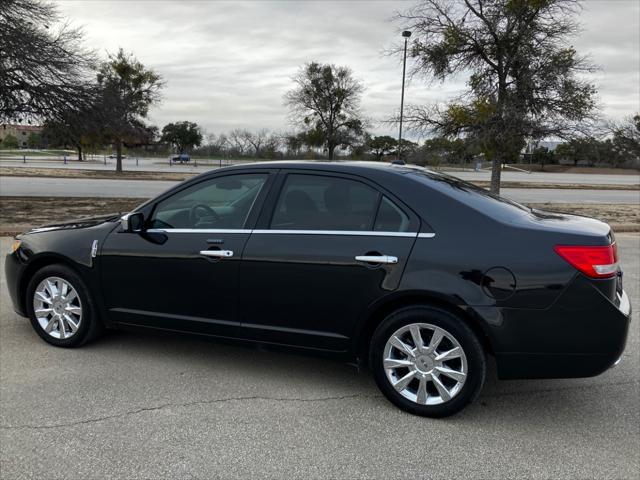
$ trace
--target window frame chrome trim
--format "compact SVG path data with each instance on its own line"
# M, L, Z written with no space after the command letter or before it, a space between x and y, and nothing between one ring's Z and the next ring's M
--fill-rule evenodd
M399 232L377 231L368 231L330 230L302 230L262 229L255 229L252 233L263 234L275 234L308 235L322 235L345 236L373 236L396 237L405 237L414 238L419 234L416 232Z
M420 238L431 238L435 237L436 233L421 232L400 232L378 231L359 231L337 230L291 230L269 229L187 229L179 228L175 229L169 228L164 229L152 229L146 230L150 233L176 233L181 234L185 233L220 234L267 234L290 235L322 235L345 236L368 236L391 237Z

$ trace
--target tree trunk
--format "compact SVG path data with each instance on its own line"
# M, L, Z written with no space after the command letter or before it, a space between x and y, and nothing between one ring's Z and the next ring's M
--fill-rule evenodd
M122 140L120 139L116 139L116 173L122 173L123 169L122 168Z
M499 194L500 190L500 184L502 161L502 155L498 154L492 160L492 170L491 175L490 190L492 193Z
M334 151L336 146L332 144L328 144L328 158L329 160L333 160L334 156Z
M78 145L77 147L78 153L78 161L83 161L82 154L82 146Z

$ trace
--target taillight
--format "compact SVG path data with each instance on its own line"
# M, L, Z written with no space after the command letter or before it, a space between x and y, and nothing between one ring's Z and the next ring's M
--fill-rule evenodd
M608 278L616 275L618 268L617 245L614 243L608 246L574 246L558 245L553 248L561 257L588 277L593 278Z

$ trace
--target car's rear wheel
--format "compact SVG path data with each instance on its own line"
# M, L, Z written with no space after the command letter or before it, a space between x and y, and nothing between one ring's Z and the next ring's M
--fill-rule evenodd
M388 316L375 331L372 338L370 353L370 364L377 384L385 396L393 403L404 410L417 415L432 417L444 417L458 412L477 397L483 385L486 372L486 360L482 346L473 332L463 321L449 311L429 306L403 308Z
M102 330L102 326L86 285L75 271L63 265L49 265L38 271L32 278L27 288L27 309L32 326L41 338L53 345L63 347L74 347L79 346L97 337Z

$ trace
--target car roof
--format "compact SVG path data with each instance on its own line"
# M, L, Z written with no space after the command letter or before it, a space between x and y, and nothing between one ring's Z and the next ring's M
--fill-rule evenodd
M235 165L228 167L230 169L239 169L260 167L290 169L307 169L312 170L316 169L348 173L385 172L396 174L405 174L417 171L435 173L418 165L395 164L383 162L365 161L306 161L294 160L292 161L271 161L257 162Z

